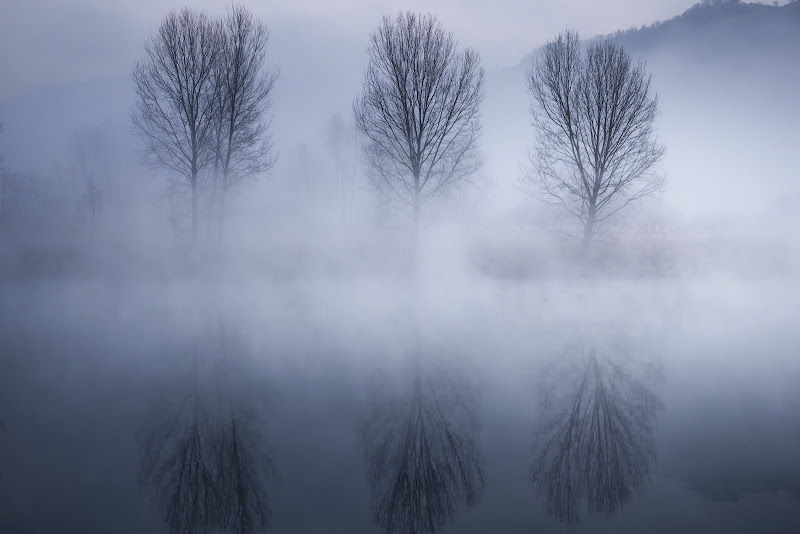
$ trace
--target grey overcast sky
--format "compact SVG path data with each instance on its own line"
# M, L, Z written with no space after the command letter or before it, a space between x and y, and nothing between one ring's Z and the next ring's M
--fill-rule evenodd
M382 15L402 10L429 11L436 14L461 43L478 49L488 69L515 64L530 50L568 26L590 35L647 24L679 14L699 0L614 0L602 1L580 0L413 0L401 1L379 0L252 0L242 2L267 20L272 30L273 61L281 66L297 57L293 52L299 48L309 52L318 47L324 61L362 62L367 37ZM231 3L224 0L4 0L0 4L0 99L44 86L79 83L98 77L118 78L128 74L133 61L141 52L143 42L169 8L190 5L218 15Z

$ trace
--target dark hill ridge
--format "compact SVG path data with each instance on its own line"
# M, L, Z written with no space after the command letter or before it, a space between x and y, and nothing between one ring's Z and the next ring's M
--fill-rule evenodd
M727 52L736 53L757 46L767 51L793 49L800 44L800 1L796 0L783 6L741 2L737 0L707 0L691 7L681 15L640 28L620 31L606 37L616 37L627 47L636 52L645 54L652 50L667 47L682 49L689 47L701 54L708 52L723 53Z
M769 51L794 53L800 45L800 0L795 0L784 5L773 5L758 3L747 3L736 0L706 0L694 5L681 14L667 20L590 38L596 39L609 37L619 39L625 47L637 55L647 55L652 52L668 49L678 52L684 52L691 49L693 55L705 56L717 52L737 53L755 47ZM517 67L527 68L531 59L531 53L522 59ZM548 40L556 36L548 36Z

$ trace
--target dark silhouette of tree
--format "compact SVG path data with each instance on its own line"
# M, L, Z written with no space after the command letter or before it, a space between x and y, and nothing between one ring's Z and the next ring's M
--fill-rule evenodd
M97 216L101 203L102 195L95 172L93 170L89 170L84 177L84 182L80 200L82 208L83 208L93 231L95 229Z
M251 12L242 5L231 8L219 24L217 36L219 48L213 74L215 110L214 131L214 162L215 180L221 171L221 182L219 192L219 231L222 236L225 214L227 193L243 181L268 172L276 162L269 130L273 90L278 71L268 70L264 65L269 37L269 32L265 23L254 18Z
M477 428L470 405L453 386L442 381L425 380L418 371L409 392L378 403L365 428L364 445L374 520L384 533L427 534L438 532L450 524L461 507L473 507L478 503L484 487L482 460L478 447Z
M400 13L395 19L384 17L376 32L370 36L369 59L361 96L354 103L355 125L366 139L364 154L369 177L377 190L393 199L399 208L412 217L416 227L421 206L431 199L462 183L479 168L480 162L477 152L480 129L479 108L484 96L484 73L478 54L470 49L459 49L451 34L447 33L434 16Z
M263 422L256 410L234 394L231 375L232 361L229 354L229 337L220 326L220 342L212 387L203 387L197 371L198 360L196 355L193 390L178 405L174 413L170 414L148 434L140 470L140 485L148 492L166 527L173 533L190 533L212 529L241 534L261 531L270 525L271 513L266 483L274 471L263 429Z
M656 451L653 428L656 415L662 408L661 403L643 379L635 377L618 361L594 347L587 349L580 347L578 363L571 362L550 373L540 405L540 418L535 443L535 458L531 471L531 480L535 493L545 500L547 514L569 524L580 522L580 506L584 502L589 513L610 516L623 507L635 492L641 490L649 481L651 463L655 461Z
M132 75L136 100L132 120L135 131L142 137L147 162L184 178L191 187L192 236L197 236L198 217L197 206L200 172L213 160L214 152L211 145L215 112L213 68L218 61L219 40L217 32L206 14L186 8L179 12L171 11L161 23L158 32L145 43L145 57L136 63Z
M79 149L77 167L76 171L79 179L82 183L79 200L79 208L82 216L87 219L93 232L95 230L98 213L101 208L102 196L102 191L95 162L91 161L88 153L86 147L82 146Z
M318 193L318 185L315 178L314 173L313 157L311 149L307 143L303 142L296 146L290 168L290 172L294 181L303 190L307 200L311 201L315 199Z
M334 174L336 185L336 198L340 213L343 220L352 214L355 190L355 183L357 159L356 155L357 145L356 131L352 125L345 122L344 118L337 112L328 121L325 128L325 133L327 144L332 153L334 166Z
M21 216L27 212L38 213L41 193L38 184L38 176L31 173L10 172L4 168L2 173L0 187L0 225L11 219L11 215Z
M616 215L632 202L661 191L666 178L653 170L665 151L655 140L655 122L658 115L658 99L651 89L650 76L646 74L644 62L634 63L623 47L610 38L588 44L583 55L578 33L567 31L544 46L540 54L534 59L527 78L528 88L534 102L531 108L532 121L536 134L536 145L529 153L529 165L521 177L522 188L543 202L557 206L577 220L580 225L584 249L589 245L599 225Z

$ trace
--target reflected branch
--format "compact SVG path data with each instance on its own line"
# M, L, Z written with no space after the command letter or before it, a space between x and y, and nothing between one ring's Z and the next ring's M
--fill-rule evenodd
M223 324L220 328L221 352L220 371L216 374L224 382L218 386L226 391L227 419L223 418L222 431L222 438L219 442L218 466L220 495L223 513L221 526L229 531L243 534L266 528L271 521L271 512L269 496L266 486L267 480L275 471L274 464L268 453L267 441L262 428L262 423L255 410L238 405L232 393L230 376L231 364L227 337Z
M365 429L364 442L374 520L383 532L423 534L439 532L452 522L462 506L473 507L478 503L485 484L481 457L477 441L478 434L471 407L452 385L426 380L417 372L410 392L377 406Z
M216 530L243 534L259 531L270 525L271 513L267 482L274 469L263 430L263 421L255 410L233 394L228 336L221 326L219 351L211 387L201 388L198 370L199 357L195 354L195 371L193 391L180 402L173 414L165 419L148 434L140 468L140 485L150 496L165 525L172 534Z
M152 500L159 512L165 525L171 533L191 533L199 528L215 526L219 523L219 495L212 463L215 437L207 415L201 408L196 386L195 391L183 401L176 414L159 425L147 440L140 471L140 483L143 488L152 492Z
M629 372L618 362L592 347L587 352L583 350L580 364L564 373L555 373L541 400L541 418L535 441L535 458L531 471L531 481L535 492L545 500L547 515L569 524L580 522L580 503L585 500L588 513L611 516L628 502L634 493L643 489L650 479L650 465L656 460L656 449L653 429L656 415L663 407L655 394L642 379Z

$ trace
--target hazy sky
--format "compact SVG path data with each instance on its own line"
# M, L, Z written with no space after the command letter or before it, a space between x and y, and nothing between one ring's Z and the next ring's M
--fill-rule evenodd
M669 18L682 12L698 0L659 0L652 2L637 0L610 0L602 2L583 0L506 0L490 2L483 0L335 0L253 0L244 4L268 21L272 29L274 62L280 65L293 61L297 49L318 50L320 61L364 62L363 50L369 33L376 25L381 15L402 10L432 11L461 42L478 49L487 68L516 64L531 49L567 26L573 27L588 35L613 31ZM225 0L39 0L3 0L0 6L0 98L12 96L42 85L79 83L95 77L120 77L128 75L133 60L141 54L143 41L171 6L191 5L218 14L230 3Z

